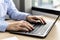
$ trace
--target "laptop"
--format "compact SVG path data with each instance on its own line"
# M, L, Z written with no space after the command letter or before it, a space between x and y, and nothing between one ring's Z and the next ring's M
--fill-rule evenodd
M46 37L56 22L58 18L59 17L55 17L54 21L49 19L45 20L46 22L46 24L44 25L40 24L30 23L34 26L34 30L33 30L29 32L13 32L11 33L18 34L30 36L38 37L42 37L42 38Z

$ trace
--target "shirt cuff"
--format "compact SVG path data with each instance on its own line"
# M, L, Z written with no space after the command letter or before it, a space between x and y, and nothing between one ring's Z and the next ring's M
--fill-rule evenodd
M0 32L5 32L7 27L8 27L9 23L5 21L0 21Z

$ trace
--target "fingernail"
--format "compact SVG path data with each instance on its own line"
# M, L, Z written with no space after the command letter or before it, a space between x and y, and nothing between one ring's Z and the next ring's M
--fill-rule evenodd
M31 28L30 30L32 30Z
M34 30L34 27L33 28Z
M45 20L44 23L45 24L46 24Z
M45 23L43 22L42 22L43 24Z
M43 20L44 24L46 24L45 20L44 22Z

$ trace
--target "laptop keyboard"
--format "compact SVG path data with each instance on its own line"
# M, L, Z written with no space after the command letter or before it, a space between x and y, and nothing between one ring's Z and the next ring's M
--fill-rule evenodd
M33 30L29 32L25 32L28 33L35 34L39 34L43 35L49 27L50 28L52 27L50 25L54 24L51 22L47 23L46 25L38 24L31 24L34 25L34 30Z
M31 24L34 26L34 30L27 32L17 32L15 33L26 34L34 34L38 35L36 34L40 35L44 35L45 33L49 33L48 32L51 28L54 23L53 21L50 21L46 22L46 25L38 24Z
M35 32L39 29L41 25L35 24L34 26L34 30L33 30L29 33L34 33Z

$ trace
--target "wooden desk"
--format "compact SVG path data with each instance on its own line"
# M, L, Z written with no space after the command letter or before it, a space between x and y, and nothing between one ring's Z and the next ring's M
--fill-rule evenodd
M39 38L27 36L22 35L12 34L7 32L3 33L0 33L0 39L11 37L15 36L20 40L60 40L60 20L58 20L55 25L54 25L52 29L46 38L42 39L43 38ZM52 21L53 19L54 21L54 18L50 18ZM48 18L46 17L45 20L47 18L48 19L49 19L49 16Z

